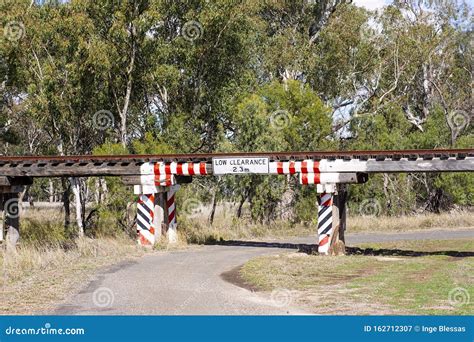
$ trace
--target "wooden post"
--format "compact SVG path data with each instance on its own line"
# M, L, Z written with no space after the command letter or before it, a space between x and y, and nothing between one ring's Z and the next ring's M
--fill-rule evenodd
M21 203L20 200L20 195L24 190L24 185L31 185L34 180L30 177L10 177L0 176L0 241L5 240L7 247L15 247L19 241L20 235L20 224L19 220ZM4 234L6 230L6 239Z
M7 246L14 247L17 245L20 235L19 228L20 230L19 223L20 209L19 207L20 203L18 202L19 196L19 192L10 193L4 194L5 225L7 233L6 240Z
M345 240L344 236L346 227L346 206L347 192L345 184L339 184L337 187L337 192L333 199L332 214L333 234L330 241L329 252L330 255L345 255Z

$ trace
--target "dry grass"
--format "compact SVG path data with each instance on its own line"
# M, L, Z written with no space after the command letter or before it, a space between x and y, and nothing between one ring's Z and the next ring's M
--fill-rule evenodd
M58 246L41 247L25 244L13 251L6 252L3 248L0 260L2 275L0 279L0 314L24 314L43 313L48 311L72 292L84 285L98 268L108 266L123 260L143 255L146 251L138 246L131 240L124 237L111 239L79 239L66 250Z
M311 224L293 224L287 221L274 221L268 224L251 222L247 219L238 219L223 215L217 215L213 225L209 224L206 217L196 215L191 218L179 217L179 228L188 243L196 243L200 244L222 240L280 238L299 236L307 236L316 232L317 216ZM348 216L347 221L347 233L370 232L385 233L429 229L474 228L474 214L468 210L448 213L436 214L431 213L414 216L386 217Z
M216 219L212 226L203 218L183 219L181 218L178 229L182 231L186 240L190 243L202 244L203 243L224 240L245 239L280 238L296 236L305 236L314 233L314 227L301 224L292 224L286 221L274 221L268 224L258 223L254 223L244 219L229 219L231 220Z
M395 232L413 230L443 228L465 228L474 227L474 213L471 211L453 211L455 212L436 214L431 213L425 214L421 214L416 216L382 217L352 216L349 213L347 220L348 233L357 232Z

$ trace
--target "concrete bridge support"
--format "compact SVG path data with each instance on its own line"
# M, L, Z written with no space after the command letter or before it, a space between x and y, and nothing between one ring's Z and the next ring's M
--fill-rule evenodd
M137 205L137 218L136 222L137 226L138 244L145 246L152 246L163 238L167 238L169 243L175 243L178 241L176 207L175 200L177 191L180 185L176 185L166 186L154 187L154 192L146 194L139 194ZM144 187L139 186L135 188L135 192L144 190Z
M323 255L341 255L345 254L345 244L344 235L346 227L346 208L347 190L345 184L317 184L317 190L320 194L318 197L318 252Z

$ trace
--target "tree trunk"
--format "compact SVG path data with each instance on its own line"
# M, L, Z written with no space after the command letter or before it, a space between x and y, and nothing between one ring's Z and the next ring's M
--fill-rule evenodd
M69 198L70 192L70 187L67 183L67 179L65 178L61 178L61 181L63 189L63 194L62 199L65 213L64 220L64 225L67 229L70 225L70 202Z
M84 235L84 230L82 218L82 211L81 198L80 187L78 179L75 177L70 177L70 181L74 198L75 209L76 217L76 221L78 228L78 233L79 237L83 237Z
M217 186L216 188L213 195L212 207L210 215L209 220L210 225L212 225L214 220L217 203L217 190L218 192Z
M291 180L291 176L287 174L287 187L285 191L282 196L280 203L278 203L278 209L276 210L277 214L282 220L289 221L293 221L295 216L294 211L293 201L294 199L295 193L290 184ZM270 219L270 217L267 218Z
M245 195L244 197L243 195L240 201L238 206L236 216L237 214L237 218L241 218L242 214L242 212L243 204L245 203L247 196Z
M130 33L131 35L131 54L130 61L129 65L127 69L127 80L126 91L123 105L122 109L119 114L121 119L120 132L120 137L123 147L126 147L127 141L127 115L132 89L133 82L133 78L132 74L133 72L136 53L136 45L134 40L135 38L135 27L132 25Z
M384 173L383 176L383 189L385 198L387 202L386 203L386 208L388 213L391 213L391 200L388 187L389 185L389 175L386 173Z
M107 183L105 178L101 179L101 191L102 189L101 196L101 200L104 202L106 202L108 197L108 190Z
M33 206L33 199L31 195L32 194L29 194L30 185L26 185L23 190L19 193L19 206L21 206L23 202L26 195L28 195L27 198L28 199L31 206Z
M51 178L50 177L48 181L49 185L49 203L53 203L54 201L54 187L53 182Z
M88 200L89 196L89 188L86 181L83 179L78 178L78 182L80 191L81 209L81 216L83 225L83 229L87 228L86 227L86 204Z

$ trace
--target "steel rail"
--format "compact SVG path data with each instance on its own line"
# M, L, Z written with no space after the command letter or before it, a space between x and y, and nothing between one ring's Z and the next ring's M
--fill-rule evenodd
M171 161L185 162L190 161L209 161L215 157L268 157L273 160L334 159L366 159L371 158L375 159L388 158L420 158L427 159L435 157L455 157L459 158L474 157L474 149L422 149L420 150L373 150L351 151L301 151L279 152L254 152L208 153L186 154L176 154L124 155L78 155L56 156L0 156L0 164L27 163L43 162L60 163L75 163L112 162L128 162Z

